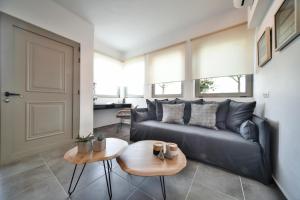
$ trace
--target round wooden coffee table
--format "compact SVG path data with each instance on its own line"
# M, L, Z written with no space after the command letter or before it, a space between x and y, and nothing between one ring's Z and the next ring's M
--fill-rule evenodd
M111 184L110 173L112 168L112 164L111 160L115 158L121 154L124 149L129 145L126 141L116 138L106 138L106 149L100 152L96 152L90 151L92 152L81 154L83 153L78 153L78 151L77 146L71 149L65 153L64 158L67 161L71 163L76 164L75 165L70 183L68 191L69 196L70 195L74 192L82 174L87 163L97 162L99 161L103 161L103 168L104 168L107 187L109 197L112 198L112 189ZM83 164L83 167L75 184L75 185L72 190L71 188L73 184L73 181L76 170L78 164Z
M165 143L166 142L151 140L146 140L144 141L140 141L130 145L123 152L118 158L117 156L117 161L121 168L126 172L132 175L141 176L159 176L160 178L161 187L164 199L166 199L166 194L164 176L170 176L175 175L185 168L187 163L186 158L182 152L178 147L178 156L172 159L160 160L157 156L153 155L153 144L159 142Z

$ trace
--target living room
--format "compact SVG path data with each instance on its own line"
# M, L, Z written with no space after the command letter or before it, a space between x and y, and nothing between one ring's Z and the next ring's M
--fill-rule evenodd
M135 0L112 1L54 0L0 0L0 77L1 105L0 126L1 130L0 167L0 199L205 199L271 199L300 199L300 169L297 121L300 111L296 106L300 99L297 89L299 84L300 6L299 0L170 0L163 1Z

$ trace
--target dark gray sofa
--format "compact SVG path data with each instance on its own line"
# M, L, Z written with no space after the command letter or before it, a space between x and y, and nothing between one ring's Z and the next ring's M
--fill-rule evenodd
M194 126L175 124L169 124L154 120L147 120L138 122L135 115L137 111L133 111L132 114L130 136L131 141L150 140L159 140L176 143L188 158L200 161L226 169L240 175L255 179L263 183L267 184L271 182L270 141L270 131L269 126L266 120L258 117L254 115L252 120L257 126L259 134L259 138L258 142L253 142L245 139L240 135L228 130L215 130ZM147 109L137 109L138 112L147 112Z

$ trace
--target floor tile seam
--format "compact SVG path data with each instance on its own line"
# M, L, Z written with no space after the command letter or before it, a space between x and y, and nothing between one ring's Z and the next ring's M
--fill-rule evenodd
M85 189L95 182L102 178L104 175L105 174L101 175L93 180L89 183L84 186L80 187L81 188L76 188L75 192L76 190L76 192L81 191ZM45 164L50 171L51 171L52 175L53 175L60 186L67 195L68 196L69 196L65 190L65 189L61 183L60 183L58 179L54 173L48 165L44 159ZM81 174L84 175L84 174L85 173ZM71 178L70 179L71 181Z
M87 184L76 189L76 193L77 192L81 191L87 188L94 183L99 180L103 177L105 176L104 172L103 174L93 180ZM82 175L84 176L84 171ZM70 179L71 181L71 178Z
M55 179L59 186L67 196L69 196L65 190L62 184L61 184L56 176L49 166L45 160L42 156L40 156L44 163L44 164L50 172Z
M187 199L192 188L192 186L194 182L196 175L198 172L199 167L198 165L194 173L193 177L191 181L191 183L189 187L188 191L186 195L185 200L187 200Z
M148 196L155 200L156 198L143 189L144 188L139 187L140 190ZM147 179L147 177L144 178ZM150 176L149 178L151 178ZM146 181L145 179L144 181ZM142 184L141 183L141 185L142 185Z
M125 199L128 200L138 189L139 188L135 188L133 192L129 193L131 194Z
M116 172L114 171L111 172L113 173L119 177L124 180L132 186L135 188L133 189L140 188L136 186L131 183L124 177L120 175ZM144 181L143 179L142 183Z
M242 180L240 176L239 176L241 187L243 195L244 200L246 200L243 186Z
M227 196L227 197L232 199L233 200L240 200L242 199L238 199L238 198L225 193L219 190L211 188L211 187L206 185L202 183L198 183L203 187L206 188L212 191L214 191L220 194Z

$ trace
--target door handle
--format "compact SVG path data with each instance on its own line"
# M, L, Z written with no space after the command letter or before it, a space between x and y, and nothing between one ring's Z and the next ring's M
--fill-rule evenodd
M21 94L8 92L7 91L3 94L7 97L13 96L17 96L22 97L22 95Z

